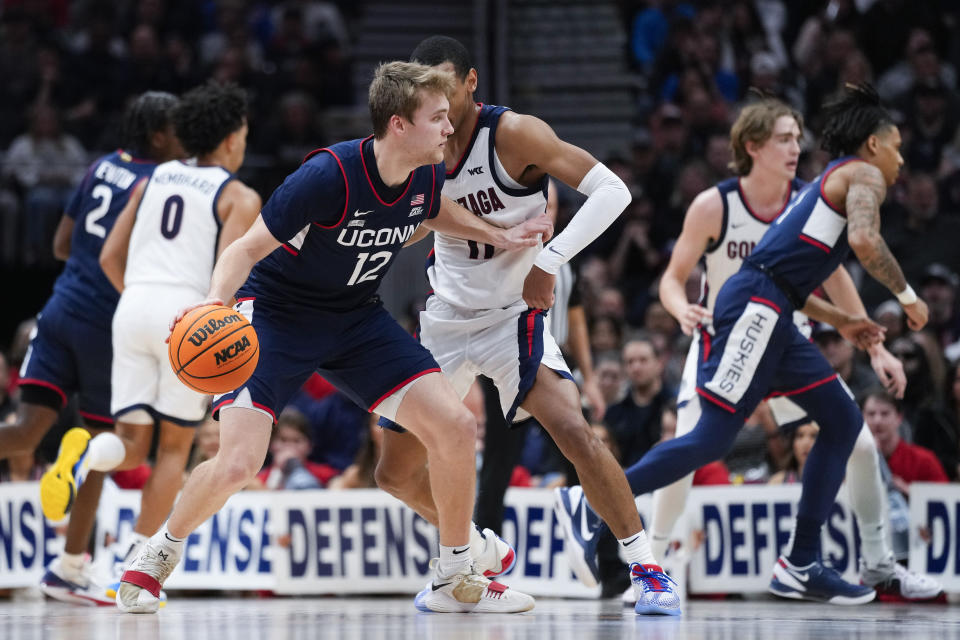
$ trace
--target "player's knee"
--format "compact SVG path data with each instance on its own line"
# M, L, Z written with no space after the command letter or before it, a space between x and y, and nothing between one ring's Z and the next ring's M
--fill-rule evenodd
M235 492L248 485L250 481L254 478L262 465L262 459L258 462L247 456L240 456L230 459L217 455L216 472L217 483L221 489L228 489Z
M377 464L374 471L374 478L377 485L380 489L396 497L400 495L405 485L406 474L402 473L396 466L386 463L381 459Z
M573 463L580 459L591 459L603 451L605 447L586 422L578 416L572 416L558 420L552 421L550 432L552 437L565 456Z
M440 417L435 426L423 440L426 447L436 452L451 451L461 451L465 448L472 450L475 445L477 433L477 422L475 416L462 405L446 416Z

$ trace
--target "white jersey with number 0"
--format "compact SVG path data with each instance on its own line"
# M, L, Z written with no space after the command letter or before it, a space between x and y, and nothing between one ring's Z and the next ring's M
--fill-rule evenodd
M131 235L124 280L125 287L147 284L158 284L188 287L202 295L207 292L214 264L221 223L216 211L218 197L225 185L233 177L230 172L218 166L193 166L180 161L171 161L158 166L146 186Z

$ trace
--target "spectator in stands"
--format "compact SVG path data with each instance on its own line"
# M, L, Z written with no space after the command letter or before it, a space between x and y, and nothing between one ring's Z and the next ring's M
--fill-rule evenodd
M885 346L889 346L895 340L905 334L907 329L905 317L901 305L895 300L888 300L877 306L873 313L873 319L885 328L886 332L884 339Z
M927 266L935 262L942 263L955 273L960 267L960 254L957 250L956 238L960 238L960 217L941 215L939 205L939 197L936 183L932 175L925 173L913 173L907 178L904 205L906 216L894 211L885 211L886 215L883 235L893 253L900 262L908 281L915 282L921 278ZM890 209L897 209L896 205L892 205Z
M337 473L336 469L328 465L310 462L307 457L312 447L309 433L309 425L304 415L292 408L286 408L278 418L276 429L270 443L271 464L256 476L265 489L312 489L324 487Z
M618 352L606 352L597 358L594 368L600 390L607 407L617 403L623 398L625 373Z
M770 484L793 484L801 482L805 462L819 431L819 427L814 421L799 425L790 433L790 453L783 469L773 474L768 482Z
M87 158L85 150L77 139L61 130L59 115L55 108L46 104L36 104L32 110L30 131L15 138L7 153L4 171L13 178L15 184L24 196L23 214L25 218L24 257L28 264L39 262L50 264L54 260L51 247L54 228L73 189L82 177Z
M366 435L353 463L346 468L343 473L331 479L328 485L329 489L357 489L378 488L374 475L380 455L380 449L382 438L382 429L378 424L378 415L370 414L367 419L367 430Z
M641 335L629 340L622 349L622 356L629 385L627 395L618 403L608 406L604 421L614 435L622 455L622 464L627 467L638 461L662 437L660 420L664 407L668 405L674 394L672 389L665 388L661 378L663 364L654 341L649 336Z
M911 171L935 173L939 171L944 150L954 139L960 119L957 113L960 108L960 99L955 91L949 91L940 79L929 79L916 82L903 107L906 117L904 158Z
M885 460L891 472L894 486L904 495L909 496L910 484L914 482L947 482L948 478L940 462L931 450L911 444L902 439L899 431L903 418L902 406L899 400L882 390L874 390L867 393L863 402L863 415L875 438L880 455Z
M611 315L594 316L589 323L590 333L590 342L595 358L599 358L601 354L618 351L621 347L624 328L622 321Z
M902 103L914 87L919 83L942 83L951 89L956 87L956 73L952 66L941 61L933 39L929 31L923 27L910 30L902 59L880 76L877 87L878 93L885 102L893 104Z
M960 340L960 315L957 308L957 292L960 285L960 278L950 269L941 263L933 263L926 267L920 280L919 293L929 306L929 320L927 330L933 333L940 347L945 348Z
M902 434L909 441L913 441L913 432L912 427L916 425L922 411L940 406L942 385L945 374L942 364L942 358L935 346L928 352L923 334L910 333L892 342L889 349L892 354L902 361L907 381L907 385L902 403L902 410L906 422L911 428Z
M813 329L813 338L818 347L833 369L844 380L856 398L865 391L879 384L879 380L871 368L856 358L854 346L843 338L835 328L825 323L818 323Z

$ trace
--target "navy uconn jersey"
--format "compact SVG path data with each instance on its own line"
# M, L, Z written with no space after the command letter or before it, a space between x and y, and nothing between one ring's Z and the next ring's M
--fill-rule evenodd
M700 303L708 309L713 310L716 297L724 282L739 270L743 260L749 256L769 229L772 221L759 218L751 209L741 189L740 178L734 177L720 182L716 185L722 201L723 209L720 234L706 249L704 256L705 269L702 278ZM795 178L790 183L790 187L781 212L797 199L798 195L807 184L803 181Z
M823 193L822 187L825 180L834 169L849 162L858 161L856 157L845 157L830 162L823 173L815 180L809 184L793 205L779 217L755 249L750 259L752 263L764 266L778 276L781 281L793 288L799 300L805 300L846 258L850 250L846 230L847 218L833 203L829 202Z
M343 311L358 308L373 297L393 258L423 221L437 215L445 171L444 164L422 166L412 172L399 195L387 200L383 194L390 190L381 182L373 155L372 137L344 142L313 152L305 161L271 196L261 213L267 228L283 245L256 265L239 295L268 299L295 300L307 307L330 311Z
M118 150L93 162L65 210L65 214L74 220L75 226L72 234L70 255L62 272L54 286L55 295L61 296L71 303L67 306L77 315L109 327L120 295L103 273L99 264L99 256L106 238L127 201L134 186L142 180L151 176L156 166L153 162L136 159L123 150Z

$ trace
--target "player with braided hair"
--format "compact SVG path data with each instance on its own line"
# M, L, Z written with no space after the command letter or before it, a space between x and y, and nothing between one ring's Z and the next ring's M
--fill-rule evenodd
M179 100L169 93L149 91L135 98L126 109L121 127L122 148L94 161L65 210L55 234L53 250L56 257L67 262L54 287L54 292L39 316L21 372L21 401L14 424L0 426L0 458L33 451L56 421L71 395L76 393L85 428L78 427L68 431L61 453L69 454L85 447L90 434L112 429L114 420L110 417L111 320L119 297L101 270L98 259L104 240L137 186L152 174L157 164L184 155L172 127L172 112ZM74 497L79 512L69 520L64 551L50 566L41 581L41 588L50 597L79 604L110 604L102 586L95 583L85 557L105 470L111 469L123 454L118 440L109 430L110 438L103 442L104 466L91 469L85 489ZM56 464L42 481L42 491L65 470ZM62 519L65 512L61 507L44 513L53 520Z

